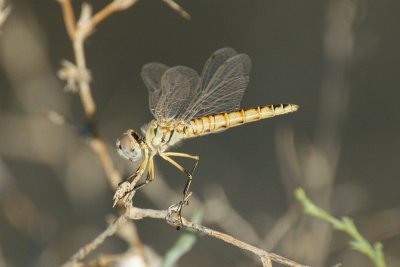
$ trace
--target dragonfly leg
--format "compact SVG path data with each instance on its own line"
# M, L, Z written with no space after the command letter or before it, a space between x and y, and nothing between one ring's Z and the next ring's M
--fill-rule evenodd
M133 191L136 190L132 183L135 179L135 178L139 176L139 180L140 179L149 163L149 157L148 152L149 151L145 150L145 157L143 161L139 167L135 172L135 173L130 176L119 184L117 189L113 197L114 203L113 202L113 207L121 200L126 204L130 202L133 196Z
M176 167L182 172L185 173L188 179L183 192L184 195L184 199L188 194L189 188L191 183L194 172L198 164L199 160L199 156L196 156L184 153L174 152L166 152L162 155L169 157L170 160L166 159L168 161ZM178 157L189 158L195 160L195 162L192 168L191 172L189 172L178 163L174 160L170 158L172 156ZM172 160L173 162L169 161Z
M134 186L133 191L137 190L144 186L153 181L155 176L154 175L154 156L152 156L149 158L148 167L148 171L146 179L142 182Z
M175 152L164 152L163 154L167 156L174 156L178 157L189 158L193 159L197 161L199 160L199 156L196 156L185 153Z
M140 174L141 166L139 166L137 170L131 175L120 182L119 182L118 186L121 186L123 183L128 182L129 182L129 183L133 181L135 177L136 177Z
M187 182L183 191L183 199L176 205L177 207L177 211L176 211L179 216L179 218L182 225L182 219L181 215L182 209L184 205L188 205L188 200L191 195L191 192L189 192L189 188L193 177L193 174L197 166L199 161L199 157L188 154L176 152L167 152L160 154L161 157L173 165L186 175L187 179ZM186 169L173 159L169 156L183 157L186 158L190 158L195 160L195 162L191 172L187 171ZM180 228L178 225L177 229L179 230Z
M188 200L192 194L192 192L190 192L183 200L175 204L170 206L168 209L168 214L166 218L167 222L172 225L175 226L177 230L180 230L183 224L181 213L183 205L188 203Z

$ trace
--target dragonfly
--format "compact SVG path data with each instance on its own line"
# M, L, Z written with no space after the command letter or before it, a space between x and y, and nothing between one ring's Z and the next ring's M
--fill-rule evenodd
M179 204L179 215L190 194L189 189L192 180L194 171L199 161L199 156L185 153L169 151L173 146L183 140L220 132L229 128L264 119L297 111L300 106L293 104L278 104L261 106L245 109L240 109L240 102L249 82L249 75L251 67L251 60L247 54L239 54L232 48L226 47L215 51L206 62L200 76L193 68L182 66L170 67L161 63L150 63L143 66L141 76L149 92L149 102L150 110L155 119L143 127L140 133L131 129L126 131L116 142L118 153L123 157L133 162L141 161L139 167L133 174L120 184L114 196L114 207L121 199L125 202L130 200L131 193L154 180L155 175L154 166L154 157L158 155L186 175L187 181L183 191L183 199ZM195 162L190 172L175 160L178 158L188 158ZM133 185L133 181L140 180L146 169L148 174L145 180Z

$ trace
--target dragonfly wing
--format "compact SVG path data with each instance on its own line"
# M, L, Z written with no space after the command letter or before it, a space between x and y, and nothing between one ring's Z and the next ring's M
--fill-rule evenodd
M210 81L213 77L217 70L225 61L234 56L238 54L237 53L234 49L229 47L225 47L218 50L213 53L208 59L203 68L202 75L201 74L202 79L202 83L201 87L203 88L207 87Z
M191 98L196 94L200 87L200 78L196 71L190 68L183 66L178 66L167 69L162 75L160 84L161 90L153 113L156 119L164 121L170 121L178 118L178 116L187 105Z
M155 112L156 106L160 98L161 94L161 78L163 74L169 67L161 63L149 63L145 65L144 65L141 72L141 76L149 92L149 106L152 113L155 117Z
M203 116L225 112L227 112L238 109L244 92L247 87L249 80L249 74L251 67L251 61L247 54L238 54L226 59L216 70L210 79L208 78L211 73L208 69L210 68L207 61L205 68L208 70L203 71L202 81L202 85L200 89L187 106L187 108L180 117L180 119L187 121L195 117Z

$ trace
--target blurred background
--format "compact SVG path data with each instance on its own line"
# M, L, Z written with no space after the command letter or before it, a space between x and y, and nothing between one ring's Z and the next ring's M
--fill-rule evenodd
M249 55L253 63L249 84L242 101L242 107L295 102L302 108L296 113L250 124L217 134L186 141L175 150L201 156L192 185L193 196L190 207L184 210L185 216L190 217L194 207L204 207L203 224L230 234L254 245L296 261L313 266L332 266L341 262L345 266L373 266L366 257L350 249L347 236L333 230L323 221L303 215L293 196L294 189L301 185L315 203L337 216L352 216L367 240L382 242L388 266L400 266L400 139L399 75L400 63L399 1L342 0L322 1L221 1L178 1L180 5L191 14L192 20L186 21L161 1L140 1L132 8L112 16L99 26L86 43L86 58L93 80L91 86L98 110L96 120L99 132L104 139L118 171L126 178L135 168L117 155L114 144L121 133L130 128L138 129L153 118L148 107L147 90L140 78L140 70L145 63L156 61L171 65L187 65L200 72L205 61L212 52L222 47L229 46ZM57 266L106 229L108 216L119 212L111 207L114 190L110 187L98 157L89 146L88 141L69 125L54 125L44 114L50 110L58 112L78 124L85 121L79 96L64 91L65 83L56 76L63 59L73 61L73 50L65 28L60 7L56 1L13 0L11 13L1 28L0 113L0 266ZM254 257L220 241L207 237L200 237L192 249L179 260L178 266L262 266ZM135 205L139 207L164 209L180 200L186 178L173 167L158 158L156 162L156 180L135 195ZM146 251L152 251L151 259L160 260L181 234L161 220L147 219L134 223ZM91 255L92 259L101 254L117 254L126 252L129 246L122 238L112 237ZM109 1L89 1L95 11L101 10ZM83 1L72 1L77 15Z

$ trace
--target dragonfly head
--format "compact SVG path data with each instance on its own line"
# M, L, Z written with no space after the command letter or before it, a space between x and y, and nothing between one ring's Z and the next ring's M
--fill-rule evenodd
M143 146L142 148L143 141L141 136L133 130L127 130L118 140L117 138L116 144L118 152L121 156L131 161L136 161L140 160L143 156Z

